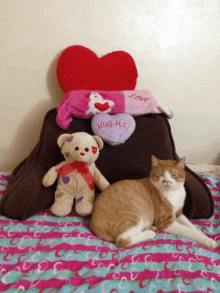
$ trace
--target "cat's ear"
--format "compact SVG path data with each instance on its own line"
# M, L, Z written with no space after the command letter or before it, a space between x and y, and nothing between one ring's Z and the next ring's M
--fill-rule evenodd
M176 164L176 166L181 168L185 168L185 162L186 160L184 156L183 158L178 160Z
M160 160L158 159L153 155L151 155L151 160L152 166L154 166L158 165Z

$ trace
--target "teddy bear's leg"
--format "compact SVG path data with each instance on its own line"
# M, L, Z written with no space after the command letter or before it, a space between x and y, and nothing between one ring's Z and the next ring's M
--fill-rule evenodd
M66 192L61 190L57 190L55 193L55 201L51 208L51 211L54 215L59 216L65 216L69 214L71 212L73 204L73 196L70 195Z
M75 209L78 214L82 216L86 216L91 215L93 210L94 196L94 191L91 190L87 190L86 193L82 193L82 192L76 196L76 200Z

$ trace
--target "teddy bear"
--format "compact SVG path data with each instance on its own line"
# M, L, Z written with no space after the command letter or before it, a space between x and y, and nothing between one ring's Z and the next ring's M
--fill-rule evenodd
M93 135L93 136L85 132L76 132L72 134L63 134L58 137L57 142L58 146L61 148L61 152L65 158L65 161L63 161L57 165L50 168L43 178L42 183L45 187L51 186L56 180L59 175L55 195L55 201L51 208L51 212L55 215L60 216L66 216L71 212L74 200L75 198L75 209L78 214L82 216L92 215L94 199L95 198L94 185L96 184L101 191L104 191L110 184L97 168L95 162L99 155L100 150L103 148L104 144L102 140L99 136Z

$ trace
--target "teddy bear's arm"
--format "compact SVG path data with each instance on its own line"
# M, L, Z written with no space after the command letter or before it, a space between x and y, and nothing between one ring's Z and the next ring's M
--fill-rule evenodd
M47 172L43 178L42 183L45 187L49 187L49 186L53 185L56 180L58 176L58 172L57 174L56 169L57 169L63 166L66 162L61 162L61 163L57 165L50 168L48 172Z
M108 186L109 188L110 184L106 179L101 173L98 169L98 168L95 167L94 176L95 182L98 188L102 191L104 191Z

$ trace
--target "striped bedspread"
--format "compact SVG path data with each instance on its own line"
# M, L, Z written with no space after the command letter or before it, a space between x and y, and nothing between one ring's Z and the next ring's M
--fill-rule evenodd
M96 237L89 229L89 218L83 218L73 213L66 217L55 217L49 210L38 214L25 221L21 222L0 216L0 292L60 292L64 293L73 292L91 292L115 293L119 292L132 293L146 292L155 293L187 292L198 293L204 292L211 293L220 293L220 248L209 249L189 239L161 232L157 232L156 238L125 249L117 249L115 245ZM203 232L218 241L220 240L220 180L207 176L201 176L212 192L215 203L215 215L209 219L192 221ZM0 173L0 194L4 193L5 187L10 179L8 174Z

